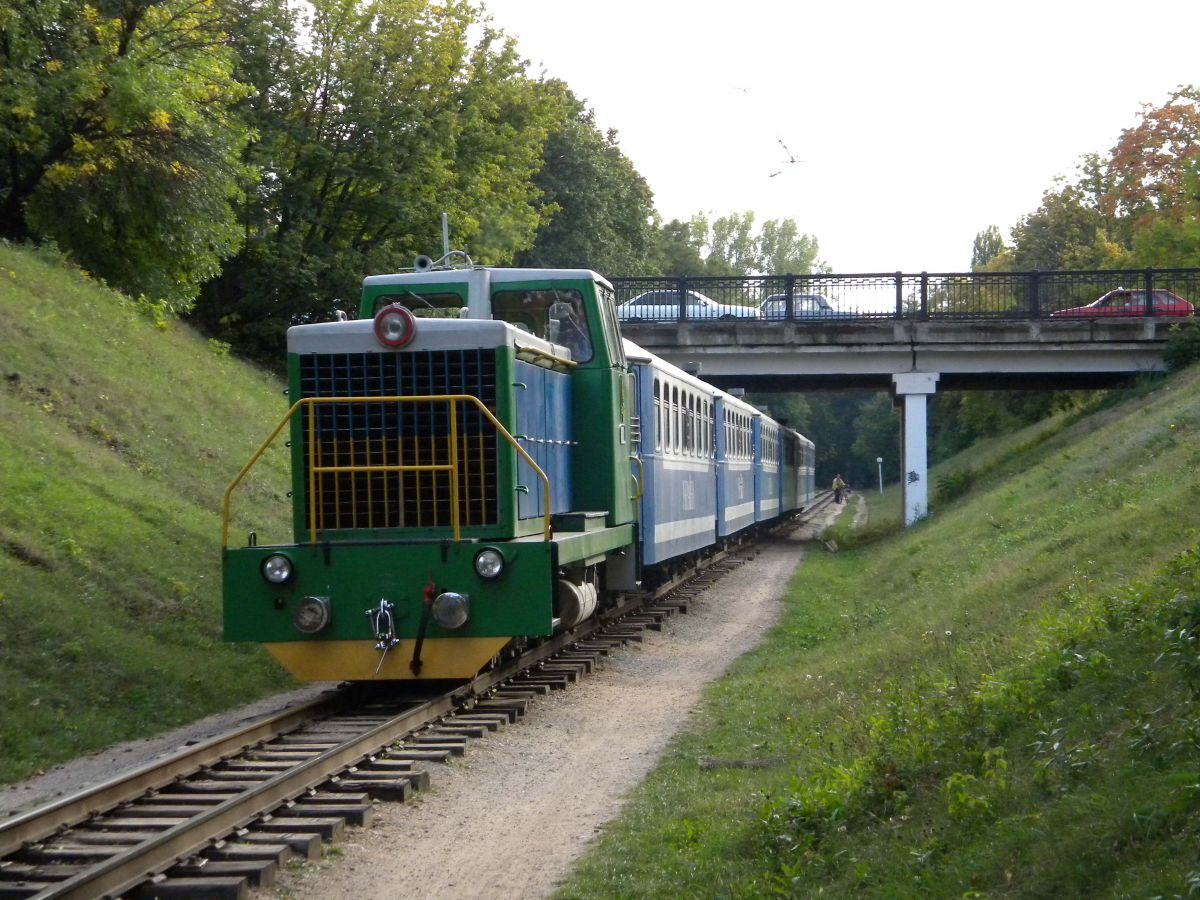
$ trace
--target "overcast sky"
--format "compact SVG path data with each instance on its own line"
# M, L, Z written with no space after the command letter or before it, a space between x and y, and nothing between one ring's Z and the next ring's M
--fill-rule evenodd
M1056 175L1071 174L1083 153L1108 151L1145 103L1161 105L1179 84L1200 84L1200 0L1138 0L1119 4L1104 0L1004 0L1000 2L804 2L669 0L484 0L498 27L515 36L533 71L562 79L595 111L599 126L618 130L620 146L652 188L657 209L666 219L752 210L758 219L791 218L819 240L822 258L837 272L960 271L969 268L973 237L993 223L1006 235L1021 215L1034 211Z

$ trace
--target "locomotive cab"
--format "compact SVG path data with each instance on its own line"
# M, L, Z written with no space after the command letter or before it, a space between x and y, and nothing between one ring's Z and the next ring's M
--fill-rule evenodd
M492 269L473 266L366 278L358 320L295 326L288 331L289 415L277 431L290 437L293 534L291 543L228 548L228 493L224 558L225 635L228 640L261 642L300 680L466 679L510 648L578 623L593 613L606 590L634 587L636 553L632 384L617 328L611 285L589 270Z

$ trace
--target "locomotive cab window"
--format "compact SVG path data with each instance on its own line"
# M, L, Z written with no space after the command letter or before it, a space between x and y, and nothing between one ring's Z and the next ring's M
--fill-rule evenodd
M375 299L374 313L388 306L397 304L405 307L417 318L459 318L467 305L466 300L457 293L431 293L420 290L404 289L402 291L379 296Z
M507 322L538 337L566 347L571 351L572 359L578 362L589 362L593 356L593 344L582 295L578 290L564 289L498 291L492 295L492 318Z

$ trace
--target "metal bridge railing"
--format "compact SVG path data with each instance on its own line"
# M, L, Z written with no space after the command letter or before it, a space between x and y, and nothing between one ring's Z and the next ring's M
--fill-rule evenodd
M905 319L1038 319L1054 317L1130 315L1177 316L1189 304L1200 304L1200 268L1073 271L830 274L729 277L703 276L675 277L619 277L611 279L617 295L618 317L622 322L759 320L827 323L838 320ZM1078 310L1121 288L1126 302L1083 313ZM1153 304L1144 303L1147 296L1156 298Z

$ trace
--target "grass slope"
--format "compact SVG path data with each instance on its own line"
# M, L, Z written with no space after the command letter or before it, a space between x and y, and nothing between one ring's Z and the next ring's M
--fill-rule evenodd
M1182 897L1200 893L1200 498L1200 366L1085 416L1062 417L974 449L952 465L972 473L968 492L916 528L859 544L842 527L838 553L814 547L791 585L784 618L763 644L712 688L693 728L674 742L661 765L560 893L564 897L694 896L699 897Z
M151 734L285 686L287 678L256 649L220 643L220 494L285 409L277 380L228 356L228 351L52 259L0 243L0 581L0 782L16 781L43 767L124 739ZM287 527L282 491L282 459L267 462L266 480L251 484L243 509L270 497L280 501L260 524L282 534Z

